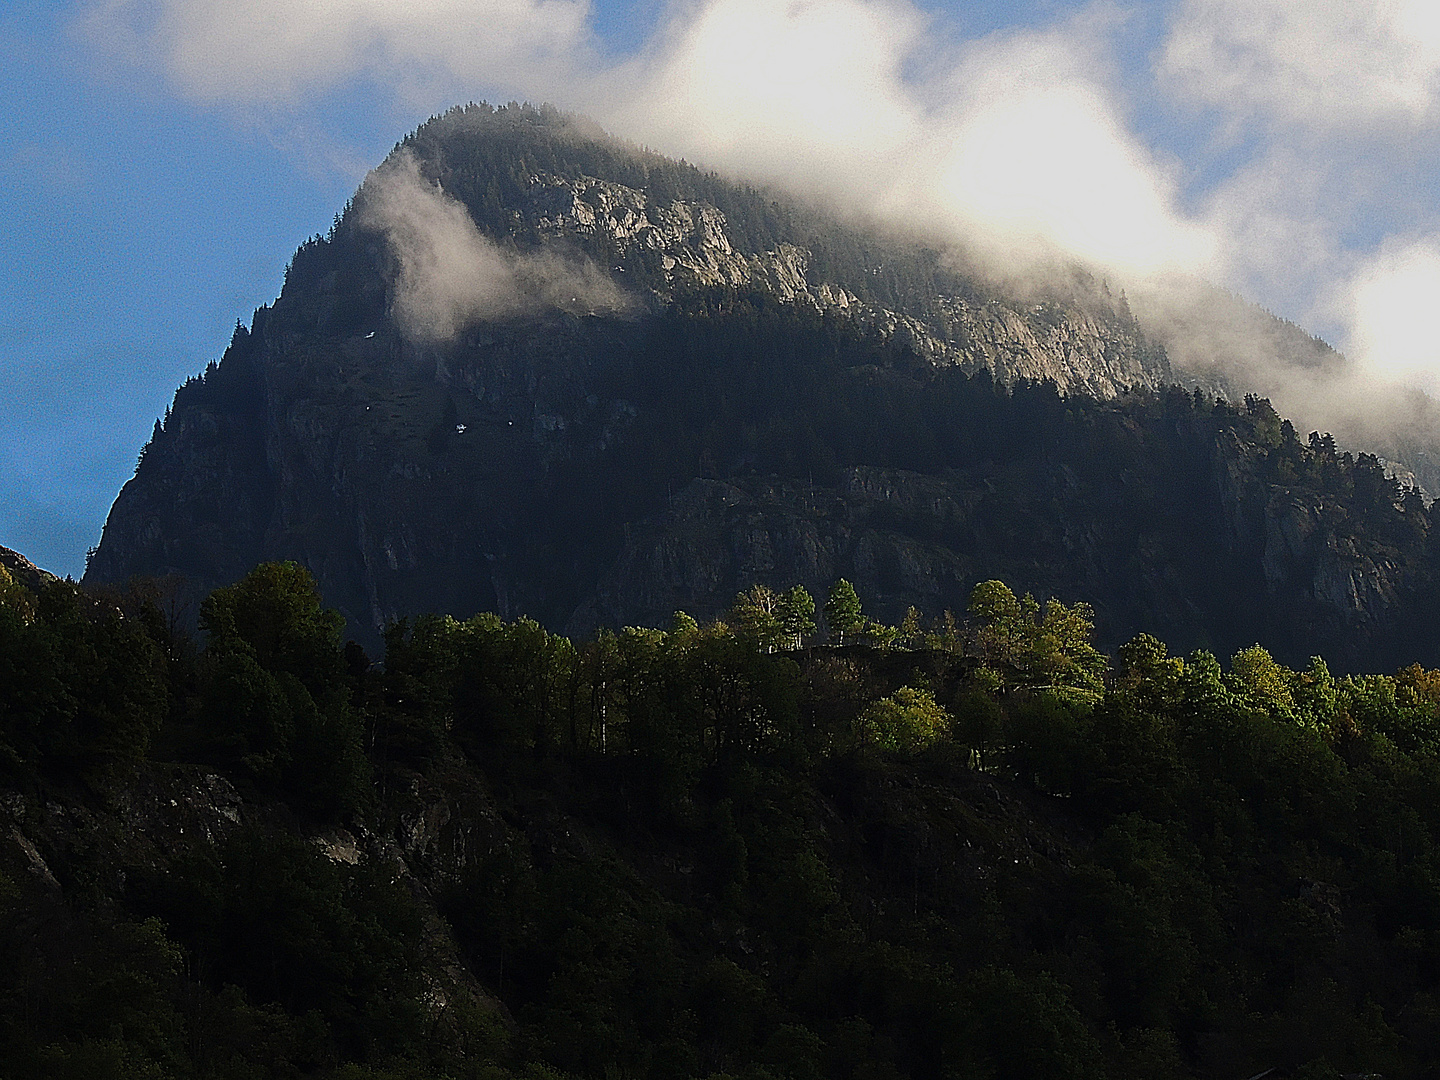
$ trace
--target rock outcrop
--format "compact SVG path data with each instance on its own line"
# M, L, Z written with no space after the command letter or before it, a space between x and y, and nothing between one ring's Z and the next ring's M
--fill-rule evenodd
M901 311L866 302L838 283L815 279L809 250L788 242L750 256L737 249L729 236L725 214L713 205L675 200L664 206L653 205L646 193L595 177L532 176L523 201L526 223L546 238L599 240L621 259L657 256L659 273L646 280L655 301L672 302L678 291L756 289L782 303L845 316L884 340L895 340L932 366L957 365L969 371L988 370L1003 383L1023 379L1053 382L1059 390L1109 398L1132 389L1158 389L1171 379L1164 349L1145 339L1127 306L1102 289L1089 296L1027 304L993 295L979 298L941 292L917 298L916 310Z
M56 580L55 575L41 569L23 555L8 548L0 547L0 567L4 568L14 580L32 590L39 588L44 582Z

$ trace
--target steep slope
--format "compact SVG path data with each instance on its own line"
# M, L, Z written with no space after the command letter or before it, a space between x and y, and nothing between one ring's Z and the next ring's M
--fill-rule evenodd
M1160 288L1139 296L1136 307L1141 323L1163 344L1182 382L1239 401L1248 393L1266 397L1302 430L1330 431L1342 446L1379 455L1395 477L1422 487L1428 496L1440 491L1440 403L1417 389L1373 378L1317 336L1227 291L1199 282L1185 287Z
M1329 647L1348 662L1384 653L1427 575L1424 508L1404 507L1393 483L1377 497L1405 543L1357 532L1349 510L1320 513L1353 497L1352 460L1295 497L1318 522L1297 546L1262 540L1279 489L1256 463L1309 452L1282 440L1275 415L1155 395L1173 378L1164 351L1144 335L1123 298L1081 273L1042 296L1007 297L955 272L941 253L858 230L613 140L553 111L468 106L422 126L364 185L331 234L297 251L280 298L237 333L221 362L182 388L113 509L86 582L178 574L195 595L237 578L260 559L299 559L367 644L392 620L419 611L526 613L569 630L666 619L675 605L708 617L755 579L821 589L844 572L883 617L961 607L973 581L1002 573L1024 589L1094 600L1109 644L1148 624L1182 646L1272 640L1284 651Z

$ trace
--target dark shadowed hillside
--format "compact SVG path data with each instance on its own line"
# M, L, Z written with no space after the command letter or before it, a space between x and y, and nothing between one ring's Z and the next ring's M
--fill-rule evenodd
M837 647L768 620L769 590L747 590L720 624L677 615L669 630L631 629L577 644L526 620L422 616L390 630L382 668L349 645L302 567L268 563L203 602L204 645L177 631L155 589L92 596L55 579L26 586L0 568L0 1077L391 1080L931 1080L1228 1080L1240 1076L1428 1078L1440 1063L1440 671L1411 665L1394 674L1336 678L1319 657L1294 670L1253 646L1221 662L1204 650L1179 658L1148 634L1130 640L1112 664L1093 647L1086 605L1038 604L994 580L976 587L962 621L877 627L838 583L825 605L852 643Z

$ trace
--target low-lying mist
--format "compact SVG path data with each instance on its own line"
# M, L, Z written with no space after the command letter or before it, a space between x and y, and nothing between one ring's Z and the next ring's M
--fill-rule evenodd
M550 309L578 312L625 313L634 303L612 279L588 260L547 251L528 253L507 252L479 231L463 204L423 176L418 162L407 149L397 152L367 178L357 198L360 225L383 232L396 265L391 310L402 332L416 341L447 342L474 322L503 319Z
M1309 431L1332 432L1341 448L1379 455L1402 482L1417 483L1428 496L1440 495L1440 403L1419 387L1388 379L1345 356L1319 337L1228 291L1194 278L1139 281L1129 293L1132 308L1145 331L1164 345L1178 380L1233 400L1248 394L1268 398L1282 416L1289 418L1303 437Z

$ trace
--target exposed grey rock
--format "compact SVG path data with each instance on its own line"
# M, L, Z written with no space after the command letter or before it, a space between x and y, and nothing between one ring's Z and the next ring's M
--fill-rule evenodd
M1027 305L994 297L977 304L958 296L939 294L928 298L923 316L864 303L840 284L813 280L808 251L791 243L748 257L731 243L724 214L714 206L673 201L667 206L651 206L646 193L590 176L571 180L552 175L532 176L527 216L539 233L554 238L601 235L610 240L622 256L642 252L660 253L663 280L654 297L662 304L673 297L675 288L758 287L782 302L845 315L885 338L901 341L932 366L957 365L969 371L988 369L1002 382L1052 380L1061 391L1111 397L1131 389L1156 389L1171 380L1171 371L1163 349L1146 339L1124 305L1104 295Z

